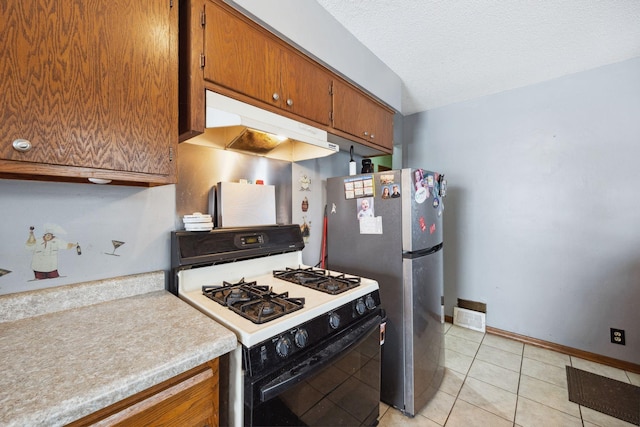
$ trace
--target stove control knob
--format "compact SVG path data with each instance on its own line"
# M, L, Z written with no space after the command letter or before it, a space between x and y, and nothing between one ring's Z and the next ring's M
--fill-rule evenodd
M294 340L294 341L297 347L301 348L305 347L308 341L308 334L306 330L304 329L300 329L295 333Z
M332 329L337 329L340 325L340 316L336 313L331 313L329 316L329 324Z
M276 344L276 351L279 356L284 358L288 356L291 350L291 340L287 337L283 337L279 338Z
M364 314L367 308L362 298L361 298L357 300L356 305L356 312L360 315Z
M365 301L367 308L371 310L376 308L376 304L375 301L371 295L367 295L365 299Z

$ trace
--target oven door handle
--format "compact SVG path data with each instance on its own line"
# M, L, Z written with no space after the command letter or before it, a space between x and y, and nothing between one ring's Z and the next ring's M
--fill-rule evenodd
M279 395L287 389L309 378L319 371L335 361L346 352L355 347L365 340L371 332L379 329L382 318L378 315L374 317L350 331L337 340L330 343L310 357L269 382L260 387L259 392L261 402L265 402Z

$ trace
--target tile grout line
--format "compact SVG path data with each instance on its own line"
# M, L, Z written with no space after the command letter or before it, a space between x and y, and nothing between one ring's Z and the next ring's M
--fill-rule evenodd
M486 336L486 331L482 337L475 352L468 370L465 374L462 384L455 397L455 399L452 407L448 414L443 427L445 427L453 410L453 408L460 397L460 393L466 382L467 378L469 378L469 373L484 341ZM466 403L479 409L501 418L500 416L489 411L474 404L464 401ZM465 338L454 335L453 336L472 342L474 342ZM511 426L515 427L515 413L514 415L514 419ZM488 347L496 348L491 346L487 344Z
M446 417L444 422L443 427L446 427L447 423L448 422L452 412L455 405L458 400L460 393L465 382L468 374L469 369L470 371L470 365L469 368L465 374L461 385L459 390L457 391L453 404L448 412L447 417ZM450 326L445 334L446 336L450 331L452 327L452 326ZM475 356L474 354L474 358L471 363L475 360ZM476 355L477 353L478 349L477 351L476 349Z
M468 376L470 370L482 344L486 335L486 333L484 333L476 350L472 359L471 363L469 367L464 375L464 378L460 387L460 388L456 394L453 404L444 422L443 427L446 427L447 422L448 422L454 407L459 398L461 391L464 386ZM449 327L445 335L448 334L452 327ZM458 337L458 338L466 339L462 337ZM451 335L454 336L456 335ZM471 340L466 340L469 341Z
M525 347L523 344L522 351L522 352L520 360L520 366L518 379L518 383L516 393L516 400L513 417L513 427L517 426L516 425L517 410L518 408L520 388L522 376L522 371L524 359L524 351Z
M522 350L520 354L520 367L518 373L518 384L515 395L516 395L516 405L514 409L513 418L511 422L512 426L515 427L516 423L517 405L519 396L520 380L522 373L522 368L524 356L524 344ZM485 332L482 338L479 343L478 347L475 353L470 367L466 374L461 388L454 402L454 406L458 399L462 388L469 377L469 372L473 363L474 363L482 345L483 345L487 334ZM499 347L494 347L487 343L485 345L494 349L500 350L504 351L508 353L516 354L503 349ZM482 408L470 403L471 405L476 407L481 410L486 410ZM501 418L500 415L495 414L489 411L488 412ZM494 364L490 362L486 363ZM485 381L479 380L477 380L483 382ZM508 392L508 390L502 389L504 390Z

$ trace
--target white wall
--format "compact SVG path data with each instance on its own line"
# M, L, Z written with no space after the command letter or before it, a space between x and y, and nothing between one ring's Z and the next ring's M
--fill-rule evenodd
M433 168L446 174L449 192L445 214L445 286L446 312L450 315L458 297L487 303L487 324L493 327L640 364L640 311L636 306L640 299L640 170L640 62L639 58L547 82L404 117L405 166ZM610 344L609 327L626 329L627 346Z

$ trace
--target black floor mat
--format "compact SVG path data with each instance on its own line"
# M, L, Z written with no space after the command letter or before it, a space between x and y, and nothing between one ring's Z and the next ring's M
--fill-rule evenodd
M640 387L567 366L566 366L569 400L578 404L636 425L640 425Z

